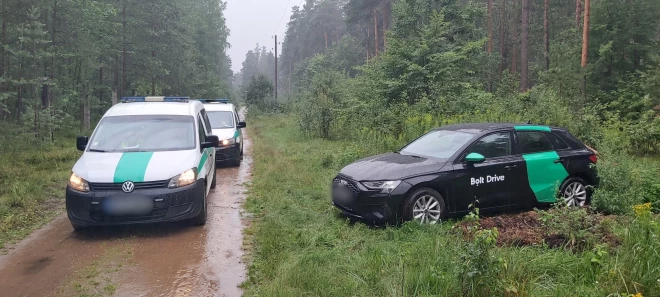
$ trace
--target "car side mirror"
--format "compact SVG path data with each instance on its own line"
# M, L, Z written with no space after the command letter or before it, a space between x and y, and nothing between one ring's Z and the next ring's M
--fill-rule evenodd
M237 126L239 128L245 128L247 127L246 122L239 122Z
M201 148L203 149L215 147L219 147L220 146L220 142L218 136L212 135L206 137L206 141L201 144Z
M89 138L86 136L78 136L77 139L77 149L81 151L84 151L89 141Z
M480 163L485 161L485 157L482 155L478 153L474 153L474 152L469 154L465 157L465 161L469 163Z

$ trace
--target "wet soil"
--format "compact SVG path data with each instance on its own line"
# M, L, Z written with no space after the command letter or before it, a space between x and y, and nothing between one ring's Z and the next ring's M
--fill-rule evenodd
M161 224L93 229L85 232L73 232L67 218L63 215L19 243L6 255L0 256L0 296L6 297L17 296L82 296L77 279L85 279L84 273L100 259L114 256L110 251L119 247L127 251L116 256L126 258L125 265L119 265L112 271L94 271L100 275L112 275L112 287L100 288L98 296L238 296L242 294L239 285L245 280L246 274L242 248L244 223L241 206L246 194L245 183L250 181L252 164L250 140L246 132L244 136L244 158L239 168L220 164L217 169L217 187L209 195L209 217L205 227L197 227L182 223Z
M480 218L478 229L488 229L497 228L499 234L497 240L498 246L539 246L544 245L550 248L567 248L571 250L578 251L583 250L590 247L593 242L606 243L612 247L619 245L620 241L607 226L607 221L616 220L616 216L605 216L598 214L591 213L582 218L579 222L578 226L573 226L575 234L583 234L578 238L571 239L568 234L563 234L561 230L552 229L549 224L544 224L538 212L534 211L528 211L520 213L500 215ZM473 227L477 224L469 221L462 221L456 225L466 237L470 237L471 232L468 227ZM555 217L551 220L562 220L562 217ZM555 212L550 209L550 213ZM586 241L592 241L590 244ZM566 224L570 224L567 220Z

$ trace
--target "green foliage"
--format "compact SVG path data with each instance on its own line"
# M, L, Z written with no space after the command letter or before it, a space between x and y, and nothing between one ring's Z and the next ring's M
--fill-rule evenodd
M253 106L257 108L264 108L266 109L274 103L272 98L274 89L272 82L263 74L259 74L259 75L251 78L250 82L244 90L244 94L245 102L248 106Z

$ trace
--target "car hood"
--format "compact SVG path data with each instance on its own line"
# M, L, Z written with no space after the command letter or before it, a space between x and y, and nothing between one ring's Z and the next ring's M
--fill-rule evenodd
M232 138L238 137L237 129L229 128L227 129L212 129L212 134L216 136L218 136L219 140L221 141Z
M339 172L341 174L357 181L399 180L418 175L439 171L447 162L422 157L403 155L396 153L388 153L362 159L348 165Z
M192 150L159 152L96 153L98 152L85 152L73 167L73 172L87 181L95 183L108 183L130 181L136 182L159 181L167 180L186 171L198 165L201 155L197 149Z

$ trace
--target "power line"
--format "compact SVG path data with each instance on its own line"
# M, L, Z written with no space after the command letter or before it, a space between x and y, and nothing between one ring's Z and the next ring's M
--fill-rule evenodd
M288 0L284 11L276 28L273 34L274 35L276 33L279 28L286 13L289 8L289 3L290 5L291 0Z

